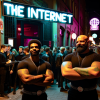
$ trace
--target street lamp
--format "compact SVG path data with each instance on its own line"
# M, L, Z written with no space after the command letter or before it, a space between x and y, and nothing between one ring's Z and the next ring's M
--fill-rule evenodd
M76 39L76 34L74 32L72 35L72 39Z
M74 32L72 35L73 42L73 46L75 46L75 41L74 41L76 38L76 34Z
M92 35L93 38L97 38L97 34L95 33L93 34Z

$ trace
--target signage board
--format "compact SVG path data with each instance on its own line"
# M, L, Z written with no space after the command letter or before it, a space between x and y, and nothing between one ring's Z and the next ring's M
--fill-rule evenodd
M8 1L3 1L3 15L6 16L21 18L23 18L37 20L47 21L59 23L69 24L73 24L73 14L71 13L59 11L53 10L47 8L43 8L29 5L22 4Z
M95 18L92 18L90 21L90 26L91 24L90 29L91 30L99 30L99 22L100 24L99 19Z

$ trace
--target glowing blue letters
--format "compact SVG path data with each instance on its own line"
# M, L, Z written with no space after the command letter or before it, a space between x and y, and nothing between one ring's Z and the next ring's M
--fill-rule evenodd
M4 6L6 6L7 10L7 15L15 16L18 17L22 17L23 19L24 16L23 14L24 10L23 12L24 6L20 6L16 5L14 6L13 4L5 3L4 2Z
M25 5L21 4L14 3L12 2L4 1L3 6L4 4L4 15L9 16L24 18L32 19L41 20L56 22L61 23L72 24L73 22L73 15L70 13L62 12L58 11L54 11L49 9L40 8L32 6Z

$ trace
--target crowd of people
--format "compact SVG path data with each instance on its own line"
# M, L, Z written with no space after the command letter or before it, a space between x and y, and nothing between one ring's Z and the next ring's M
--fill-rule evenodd
M35 39L31 40L28 45L29 46L22 47L24 46L19 46L19 50L17 52L16 48L12 49L10 44L5 44L1 45L0 56L0 97L10 98L7 94L7 93L11 92L13 87L13 94L17 93L16 92L17 87L21 89L23 88L24 89L20 92L23 94L22 99L23 100L31 100L31 98L36 98L36 100L40 100L41 97L43 100L47 100L47 94L45 93L46 87L46 86L51 85L52 85L55 78L56 82L56 86L57 84L59 88L60 86L60 92L67 91L69 90L68 100L81 100L83 97L83 94L86 95L87 92L90 96L90 92L91 89L91 91L95 89L96 83L97 78L98 78L98 84L100 83L99 80L100 80L98 77L100 77L93 74L97 72L92 73L92 69L88 69L87 67L90 67L93 62L99 62L99 61L100 47L94 48L90 50L89 48L88 37L84 35L81 35L77 38L76 47L63 46L59 47L53 47L52 51L49 46L43 45L43 47L41 43L39 40ZM86 89L88 90L87 91L82 94L81 94L82 98L80 98L79 94L84 91L81 89ZM91 100L95 100L93 98L97 97L95 91L91 92L92 93L96 95L91 99ZM71 83L70 90L68 85L69 81ZM91 73L87 72L87 70L91 70ZM29 95L33 93L34 94L36 93L37 95ZM82 69L78 69L79 66ZM65 80L65 86L63 83ZM80 87L80 90L76 89ZM100 67L97 64L98 68ZM88 88L90 87L90 91L89 89ZM94 70L96 70L95 67ZM75 99L75 95L76 97L76 99ZM76 92L78 91L79 93Z

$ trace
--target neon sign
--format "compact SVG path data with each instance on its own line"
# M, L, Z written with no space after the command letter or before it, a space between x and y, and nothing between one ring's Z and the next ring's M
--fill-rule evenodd
M95 18L92 18L90 21L90 26L91 24L90 29L91 30L99 30L99 25L98 27L99 23L99 19Z
M69 24L73 24L73 15L70 13L69 13L58 11L53 10L49 9L42 8L28 5L20 4L12 2L6 1L3 2L4 12L4 16L8 16L20 18L25 18L30 19L47 21L61 23Z
M93 38L97 38L97 34L95 33L93 34L92 35Z

